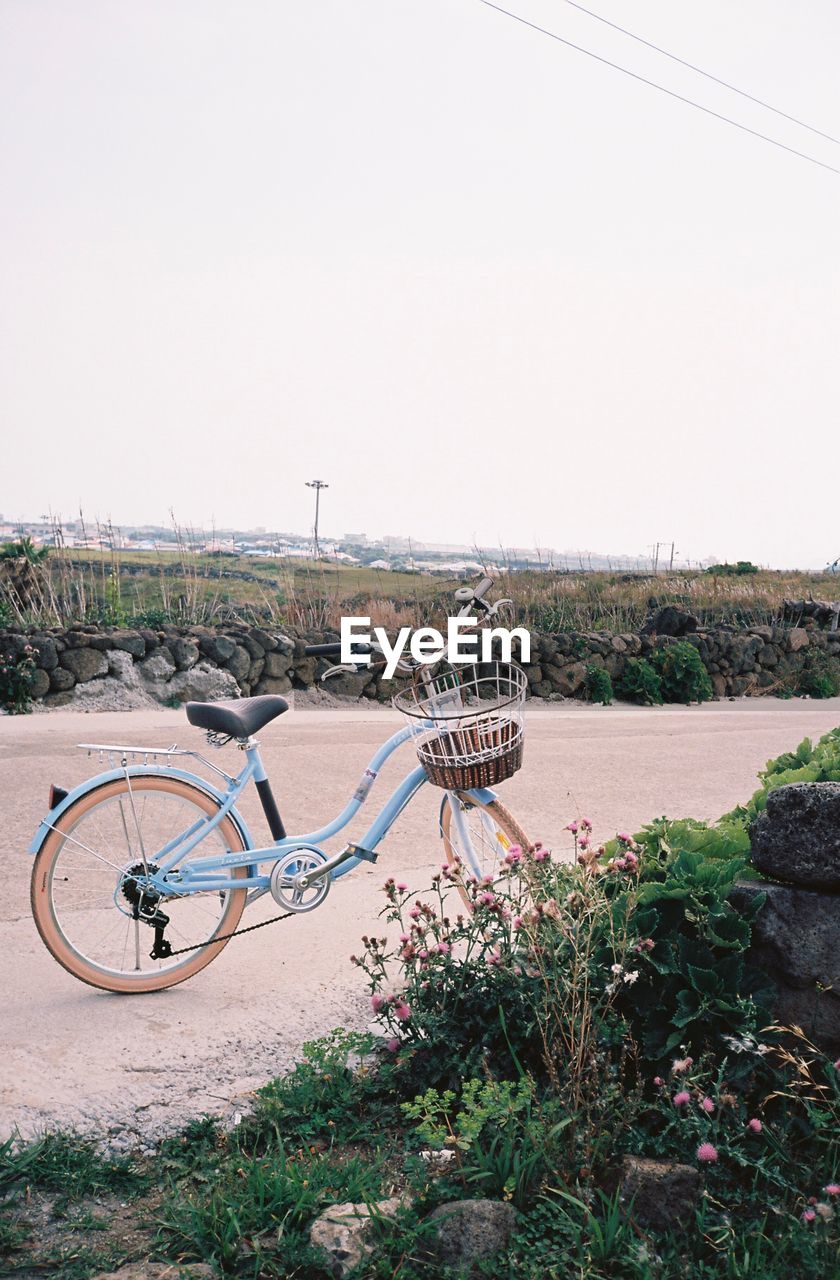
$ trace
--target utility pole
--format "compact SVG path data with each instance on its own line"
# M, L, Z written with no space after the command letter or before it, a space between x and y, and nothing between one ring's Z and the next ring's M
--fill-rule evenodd
M314 532L314 546L316 558L320 558L320 550L318 537L319 519L320 490L330 486L324 481L317 479L311 482L305 482L306 487L314 488L316 493Z

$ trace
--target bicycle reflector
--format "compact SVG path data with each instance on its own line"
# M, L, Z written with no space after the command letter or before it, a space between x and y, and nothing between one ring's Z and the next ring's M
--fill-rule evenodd
M50 785L49 800L49 809L51 811L66 798L69 793L68 790L54 784Z

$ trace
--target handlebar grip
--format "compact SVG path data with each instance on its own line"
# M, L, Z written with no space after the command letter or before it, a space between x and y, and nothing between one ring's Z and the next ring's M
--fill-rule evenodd
M473 593L473 597L475 600L479 600L493 587L493 579L488 577L484 577L475 589Z
M341 656L341 642L331 642L329 643L310 645L306 646L304 651L306 656ZM373 652L372 646L361 642L354 642L351 647L351 652L355 654L368 654Z

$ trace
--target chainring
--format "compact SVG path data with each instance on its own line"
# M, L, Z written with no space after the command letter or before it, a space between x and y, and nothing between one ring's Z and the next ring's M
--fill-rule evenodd
M322 852L314 848L302 847L287 854L274 865L270 879L270 891L275 901L287 911L295 913L309 912L321 905L327 896L331 883L331 876L327 875L302 888L298 879L323 865L328 859Z

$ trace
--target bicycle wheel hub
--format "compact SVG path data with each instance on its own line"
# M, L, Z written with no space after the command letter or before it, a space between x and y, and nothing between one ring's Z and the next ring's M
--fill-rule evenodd
M121 886L122 894L132 908L136 908L139 915L143 917L154 915L161 895L156 891L148 887L142 887L138 881L144 881L147 877L155 874L159 869L158 865L150 862L147 866L142 863L136 863L127 869L123 874L124 878Z
M301 913L310 911L321 905L329 891L332 876L326 875L310 881L310 875L323 865L327 860L324 854L317 850L306 848L289 852L275 864L270 877L270 891L276 902L287 911Z

